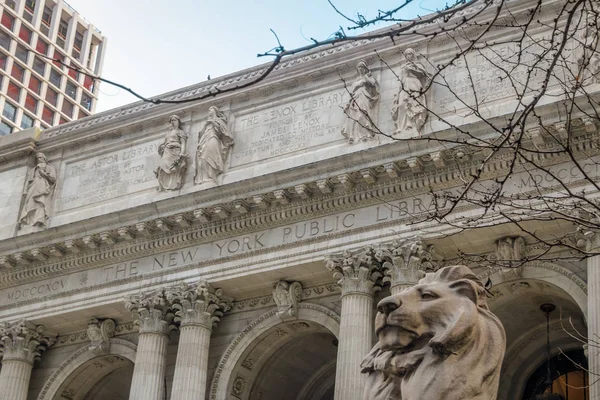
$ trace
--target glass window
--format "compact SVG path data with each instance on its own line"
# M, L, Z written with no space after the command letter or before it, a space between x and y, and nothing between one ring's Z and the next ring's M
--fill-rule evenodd
M23 114L22 116L21 123L21 128L23 129L27 129L33 126L34 122L34 119L28 115L27 114Z
M27 94L25 102L25 108L34 114L36 114L38 101L31 94Z
M48 124L51 125L53 124L54 113L52 110L45 106L42 113L42 120Z
M58 34L61 38L65 39L67 34L68 28L68 22L64 20L61 20L59 25Z
M65 92L67 95L73 99L75 99L77 95L77 86L73 83L69 81L67 81Z
M42 83L39 79L32 75L30 77L28 86L30 90L39 95L41 91L41 87Z
M25 3L25 8L31 12L32 12L32 14L35 9L36 1L34 0L26 0Z
M2 15L2 17L0 21L2 25L12 31L14 24L15 18L11 15L5 11L4 11Z
M55 70L56 69L51 69L49 80L52 84L59 88L60 88L61 84L62 77L61 73Z
M65 57L64 55L55 49L54 52L53 57L54 61L53 62L58 68L62 69Z
M91 111L92 105L92 98L88 95L84 93L83 92L81 99L81 103L80 103L83 107L89 111Z
M61 116L59 121L59 125L61 125L65 123L69 122L69 121L65 119L65 118Z
M38 40L36 46L36 51L40 53L46 55L48 54L48 44L44 41L38 38Z
M21 82L23 82L24 75L25 69L15 62L13 62L12 70L11 72L11 76Z
M25 64L27 64L28 52L28 50L24 47L19 44L18 44L16 49L15 56L16 58L20 60Z
M3 121L0 121L0 136L8 135L8 134L12 133L12 127L7 124Z
M4 70L5 70L6 67L7 55L1 52L0 53L0 68Z
M52 89L48 87L46 93L46 101L54 106L57 106L58 93Z
M16 114L16 107L9 102L5 102L3 113L3 116L11 121L15 122Z
M75 34L74 42L74 46L77 50L81 50L83 42L83 33L82 33L78 31Z
M76 82L77 80L78 82L80 73L76 69L72 68L69 68L68 71L68 75L74 79ZM70 65L75 67L75 66L72 60Z
M62 108L62 112L68 116L68 117L72 118L73 116L74 105L65 99L63 101Z
M88 91L93 92L94 88L94 83L93 79L89 76L86 75L84 79L84 86Z
M10 81L8 85L8 97L9 97L17 102L19 102L20 97L21 89L18 85L11 81Z
M50 7L46 5L44 8L43 14L42 17L42 23L48 26L49 27L51 23L53 11L52 7Z
M46 63L40 58L36 56L34 59L33 66L33 70L43 77L45 73Z
M30 44L32 35L32 31L25 27L26 26L21 25L19 33L19 38L21 39L25 42L29 44Z
M5 5L10 8L14 10L16 9L16 4L14 0L5 0Z
M10 51L10 48L11 40L8 34L6 33L1 29L0 30L0 46Z

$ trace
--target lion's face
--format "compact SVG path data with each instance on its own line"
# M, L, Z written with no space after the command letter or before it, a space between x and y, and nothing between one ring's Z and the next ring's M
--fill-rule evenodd
M452 329L453 322L458 314L476 312L477 307L475 290L472 285L463 281L449 283L443 282L421 283L399 294L387 297L379 302L375 325L381 349L385 351L403 349L407 351L423 347L436 338L448 336L448 330Z

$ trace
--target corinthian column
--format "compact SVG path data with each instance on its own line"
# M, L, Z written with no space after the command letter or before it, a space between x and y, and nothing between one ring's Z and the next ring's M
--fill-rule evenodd
M223 314L231 308L231 299L224 299L221 288L214 290L205 280L189 285L184 283L180 286L166 290L166 297L172 304L173 309L177 310L175 320L181 322L179 342L173 382L171 400L196 400L205 398L206 392L210 339L212 328L220 319Z
M30 378L34 360L39 358L42 351L54 343L54 338L43 335L44 327L40 325L36 326L28 322L22 320L12 323L4 323L0 324L0 340L3 345L3 350L2 367L0 371L0 399L15 400L26 400L28 394Z
M346 251L341 257L326 259L326 267L333 272L342 290L341 297L341 317L336 369L335 392L334 400L362 400L365 383L365 376L360 371L360 364L362 360L372 347L374 296L375 291L381 288L376 282L381 276L379 263L374 259L374 250L369 247L353 255L350 251Z
M390 290L392 295L397 294L417 284L420 278L423 277L425 272L434 271L438 268L433 258L433 245L427 245L420 239L407 240L395 240L388 244L382 245L376 252L375 256L378 261L382 263L382 267L385 273L384 282L390 282Z
M130 296L125 299L125 307L136 314L139 330L139 337L136 358L130 392L129 400L164 400L164 384L168 339L168 335L173 317L164 295L163 290Z
M596 339L600 333L600 295L600 255L594 255L587 259L587 276L588 314L587 318L588 334L588 360L589 382L595 382L600 374L600 348ZM587 252L595 254L600 254L600 232L587 232L586 235L587 241ZM589 391L589 400L600 400L600 386L598 382L590 384Z

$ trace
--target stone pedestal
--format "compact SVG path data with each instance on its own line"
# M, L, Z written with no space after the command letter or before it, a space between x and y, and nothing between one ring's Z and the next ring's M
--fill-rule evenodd
M377 250L375 254L376 259L382 263L382 268L385 274L383 281L390 283L390 291L393 296L417 284L422 275L427 272L434 272L437 268L437 264L433 259L432 253L433 249L433 245L427 245L420 239L412 239L410 240L395 240L389 244L382 245Z
M221 290L213 290L207 282L202 281L191 285L184 284L179 287L167 290L165 295L176 311L176 321L181 321L180 335L172 389L171 400L190 400L205 399L206 393L209 349L210 345L210 338L213 325L217 323L224 312L230 309L232 303L223 299Z
M171 327L172 316L169 312L166 300L162 292L150 293L132 296L126 299L126 308L135 313L139 324L139 337L136 357L129 398L131 400L164 400L164 384L168 339L168 334Z
M334 277L337 278L342 290L341 318L336 370L335 391L334 400L362 400L366 377L360 373L360 363L372 347L374 330L374 292L380 288L376 282L381 277L380 265L374 258L374 251L370 247L354 255L347 251L340 257L328 259L326 263L327 268L334 272Z
M588 365L590 386L589 391L589 400L600 400L600 386L597 381L595 385L594 383L600 374L600 349L597 339L600 334L600 297L600 255L596 255L587 259L588 311L587 323L588 329L588 338L590 338L588 345ZM587 250L596 254L600 253L600 233L590 233L586 235L587 237Z
M3 344L3 349L2 368L0 371L0 399L15 400L27 400L29 386L34 360L40 356L41 352L53 343L54 339L48 337L43 335L43 326L36 326L25 321L19 321L11 324L5 323L0 325L0 340Z

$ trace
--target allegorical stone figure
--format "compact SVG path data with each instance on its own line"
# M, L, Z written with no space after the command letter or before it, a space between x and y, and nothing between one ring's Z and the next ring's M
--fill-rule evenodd
M159 147L158 152L161 158L158 166L155 172L159 185L158 189L161 191L168 190L178 190L183 186L185 173L187 168L187 135L181 128L181 120L176 114L169 118L170 128L166 134L163 142Z
M424 92L428 87L431 79L430 75L422 63L418 62L415 51L409 48L405 50L404 55L406 59L406 63L402 68L399 75L400 84L399 93L395 96L392 111L392 119L394 120L396 128L396 133L401 133L411 131L415 131L420 135L428 116L426 96Z
M366 140L374 136L373 128L372 111L379 98L379 84L364 61L360 61L357 66L358 77L352 86L350 99L344 108L344 112L347 116L346 123L341 132L343 136L347 138L350 143Z
M216 183L218 178L223 172L227 158L231 149L234 144L234 140L228 126L228 120L224 113L214 106L210 106L208 113L208 118L199 135L196 158L196 172L194 180L196 184L198 184L209 181Z
M584 24L580 29L578 34L582 48L581 49L577 60L580 68L578 80L583 84L591 84L600 82L600 52L598 51L600 30L600 17L599 19L600 7L594 2L590 2L584 11L585 15L582 19Z
M364 397L367 400L496 400L501 369L506 343L505 332L499 319L489 311L486 302L486 293L484 287L470 269L464 266L443 267L436 272L427 274L418 284L403 292L383 299L379 302L375 325L378 342L361 363L362 372L368 374Z
M24 194L25 198L19 221L21 230L26 226L42 229L46 228L46 223L49 216L49 205L51 197L54 191L57 177L55 168L47 162L46 156L42 153L38 152L35 156L36 164L29 174Z

